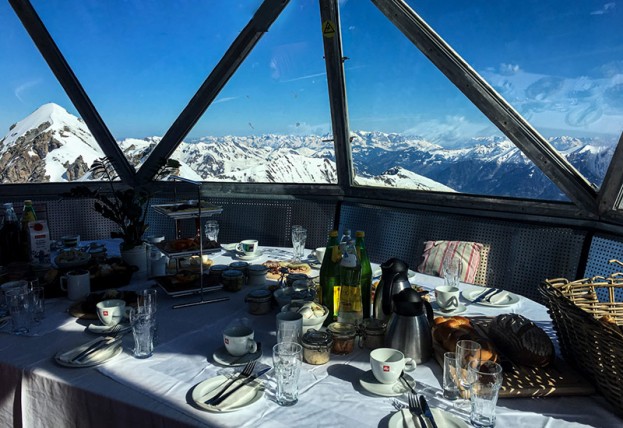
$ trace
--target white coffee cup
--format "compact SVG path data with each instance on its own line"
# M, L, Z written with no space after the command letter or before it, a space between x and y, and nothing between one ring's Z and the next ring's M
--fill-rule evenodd
M303 333L303 318L301 313L289 311L284 312L279 312L276 317L277 323L277 343L286 342L292 342L299 343Z
M90 292L90 271L83 269L77 270L70 271L65 275L60 278L60 286L62 290L67 292L70 300L76 301L84 299Z
M447 311L453 311L457 309L459 305L459 289L456 287L443 285L435 288L435 294L437 303L440 309Z
M374 377L381 383L386 384L392 384L397 382L406 365L407 361L403 353L398 350L390 348L378 348L370 352L370 363ZM410 359L409 364L414 365L413 361Z
M119 299L109 299L97 303L96 308L98 317L104 326L113 327L120 323L124 318L129 316L130 307L126 308L126 301Z
M228 353L233 356L240 356L257 351L257 344L254 340L254 331L249 327L242 325L228 327L223 333L223 338L225 347Z
M321 263L322 263L326 251L326 247L319 247L315 249L313 253L314 257Z
M236 249L238 252L242 252L243 253L247 256L251 256L255 254L257 250L259 245L258 240L244 240L237 244Z

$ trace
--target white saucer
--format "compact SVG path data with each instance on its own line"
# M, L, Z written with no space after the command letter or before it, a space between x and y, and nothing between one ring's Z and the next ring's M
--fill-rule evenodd
M121 323L119 327L115 326L111 327L99 324L92 323L87 326L86 330L91 333L98 334L108 334L112 333L115 334L119 333L123 333L131 329L131 325L128 323Z
M431 411L438 427L459 428L469 428L470 426L463 420L453 414L438 408L431 408ZM403 415L403 411L398 411L392 416L388 422L388 428L402 428L407 426ZM414 428L422 428L417 417L412 419Z
M71 362L70 360L91 345L98 341L102 340L102 338L98 338L68 351L61 351L56 354L54 358L58 364L67 367L76 368L80 368L96 366L104 363L119 355L123 350L122 341L119 340L113 345L108 346L95 352L80 362Z
M520 300L519 296L509 292L505 292L507 293L506 298L504 301L496 303L492 303L485 300L481 300L475 304L494 307L504 307L512 305L516 303ZM485 292L486 288L481 289L463 290L461 293L464 298L469 301L472 302Z
M261 250L257 250L253 255L245 255L241 253L237 253L236 256L237 258L241 260L246 261L254 260L263 255L263 253Z
M210 412L222 413L235 411L252 404L258 401L262 396L264 392L264 387L262 382L256 379L241 388L227 399L223 401L220 405L214 406L205 404L211 392L221 387L229 378L223 375L219 375L206 380L198 384L193 388L192 395L193 401L200 407Z
M226 348L222 346L213 353L213 357L216 362L224 366L232 367L245 365L249 362L258 360L262 355L261 349L255 352L256 353L247 354L241 357L233 356L227 352Z
M362 387L367 391L373 394L388 397L393 397L402 395L410 391L406 384L399 380L393 384L384 384L379 382L374 376L371 369L363 374L359 380ZM404 376L411 385L415 387L415 381L409 374L405 373Z
M445 316L453 316L458 315L464 313L467 309L465 305L461 304L459 304L457 308L455 310L451 311L446 311L441 309L435 301L431 305L435 314Z

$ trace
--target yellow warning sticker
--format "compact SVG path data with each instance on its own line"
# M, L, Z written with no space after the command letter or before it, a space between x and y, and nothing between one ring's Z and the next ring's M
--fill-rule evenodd
M329 20L326 20L322 25L322 32L324 37L327 38L333 38L335 35L336 29L335 31L335 26L333 22Z

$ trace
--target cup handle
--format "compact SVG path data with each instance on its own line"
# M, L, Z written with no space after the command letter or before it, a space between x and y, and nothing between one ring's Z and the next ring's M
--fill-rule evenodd
M236 246L236 251L241 252L243 251L240 243L239 242Z
M124 314L124 319L128 319L130 318L130 314L134 309L131 307L125 307Z
M257 350L257 343L252 339L248 339L247 347L247 351L250 353L255 353Z
M66 286L67 280L67 276L61 276L60 279L60 286L61 290L67 292L67 284Z
M415 361L412 358L408 357L406 358L405 359L405 366L404 370L407 372L410 372L416 369L417 365Z

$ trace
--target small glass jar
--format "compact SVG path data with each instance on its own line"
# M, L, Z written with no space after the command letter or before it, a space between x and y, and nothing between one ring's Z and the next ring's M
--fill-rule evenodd
M331 333L320 331L314 329L310 329L302 336L303 358L306 363L314 365L319 365L327 363L330 358L330 353L333 343L333 339Z
M262 315L270 312L271 308L272 298L272 294L269 290L265 289L257 289L253 290L246 295L245 300L248 304L248 312L253 315Z
M308 276L305 274L288 274L286 278L286 286L292 287L295 281L302 280L307 280Z
M208 285L216 285L221 283L222 273L229 269L229 266L221 264L217 264L210 267L208 274Z
M266 276L268 269L265 265L249 265L247 271L247 284L250 286L261 286L265 285L266 281Z
M229 268L235 270L237 270L243 273L243 278L244 278L246 282L246 279L248 271L249 263L242 261L236 261L238 262L233 262L229 264Z
M331 333L333 340L332 353L339 355L345 355L353 352L357 330L355 324L335 322L328 325L327 330Z
M359 346L372 350L379 348L384 347L384 340L386 328L386 323L378 319L371 318L367 319L364 319L361 328L359 342Z
M235 292L241 290L244 284L244 276L242 272L238 270L229 269L224 271L221 276L221 282L225 291Z

